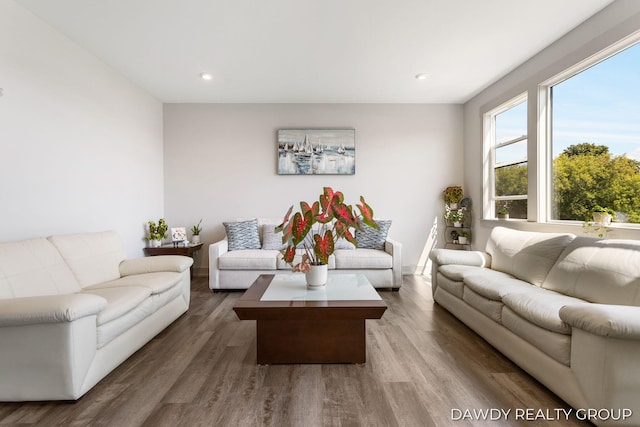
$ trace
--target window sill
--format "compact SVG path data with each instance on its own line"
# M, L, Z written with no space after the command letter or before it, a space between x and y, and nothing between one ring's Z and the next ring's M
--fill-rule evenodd
M510 219L506 220L492 219L481 219L481 225L490 228L502 225L509 227L513 227L525 231L561 232L572 233L576 235L594 235L585 233L583 229L583 222L575 221L560 221L538 222L529 221L522 219ZM612 223L609 227L608 238L617 238L640 239L640 224L616 223Z
M481 221L485 223L494 225L497 223L516 223L529 222L525 219L516 218L502 219L492 218L490 219L482 219Z

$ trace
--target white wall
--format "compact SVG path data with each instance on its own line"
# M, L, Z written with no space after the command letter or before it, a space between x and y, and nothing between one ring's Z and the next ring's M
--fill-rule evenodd
M539 84L600 51L628 35L640 30L640 2L629 0L618 0L582 24L515 70L473 98L464 105L464 137L465 189L478 204L474 212L475 235L474 244L475 248L484 248L488 236L492 228L497 225L504 225L520 229L582 234L581 225L545 224L529 222L481 220L482 212L480 205L482 198L482 114L521 93L528 92L529 102L534 107L529 109L529 131L528 135L531 146L529 150L529 169L535 168L537 164L535 148L537 119L536 114L537 93ZM608 236L612 238L640 238L640 229L616 229Z
M128 256L142 256L145 221L163 216L162 104L132 85L94 57L11 0L0 0L0 86L4 90L0 100L0 228L0 241L10 241L54 234L116 229L124 239Z
M403 243L403 264L405 272L412 272L419 260L435 217L442 214L442 191L446 186L462 182L462 105L369 104L164 104L165 169L165 212L169 225L190 227L202 217L204 230L202 236L205 246L224 237L223 221L244 217L263 217L282 218L289 206L302 200L315 201L325 185L343 191L348 202L356 203L362 194L374 210L376 218L389 218L393 220L389 236ZM351 127L356 129L356 175L277 176L277 128ZM208 255L206 249L197 262L201 275L206 273Z

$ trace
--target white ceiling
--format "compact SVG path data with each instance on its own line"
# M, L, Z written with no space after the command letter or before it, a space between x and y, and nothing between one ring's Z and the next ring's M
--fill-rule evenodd
M241 0L20 0L19 3L163 102L261 103L300 102L325 103L463 103L604 7L613 0ZM215 76L209 83L200 79L199 74L206 71ZM421 82L413 77L420 72L431 76Z

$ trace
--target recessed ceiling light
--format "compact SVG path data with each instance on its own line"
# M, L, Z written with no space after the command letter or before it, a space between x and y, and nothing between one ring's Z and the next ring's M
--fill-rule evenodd
M200 74L200 77L204 80L212 80L213 76L213 75L209 73L204 72Z
M416 75L415 74L415 79L420 80L425 80L431 76L427 73L420 73Z

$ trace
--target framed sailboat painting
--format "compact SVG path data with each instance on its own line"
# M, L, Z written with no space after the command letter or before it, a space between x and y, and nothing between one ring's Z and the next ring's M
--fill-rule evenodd
M278 134L278 175L319 175L326 174L349 175L355 174L355 129L279 129Z

